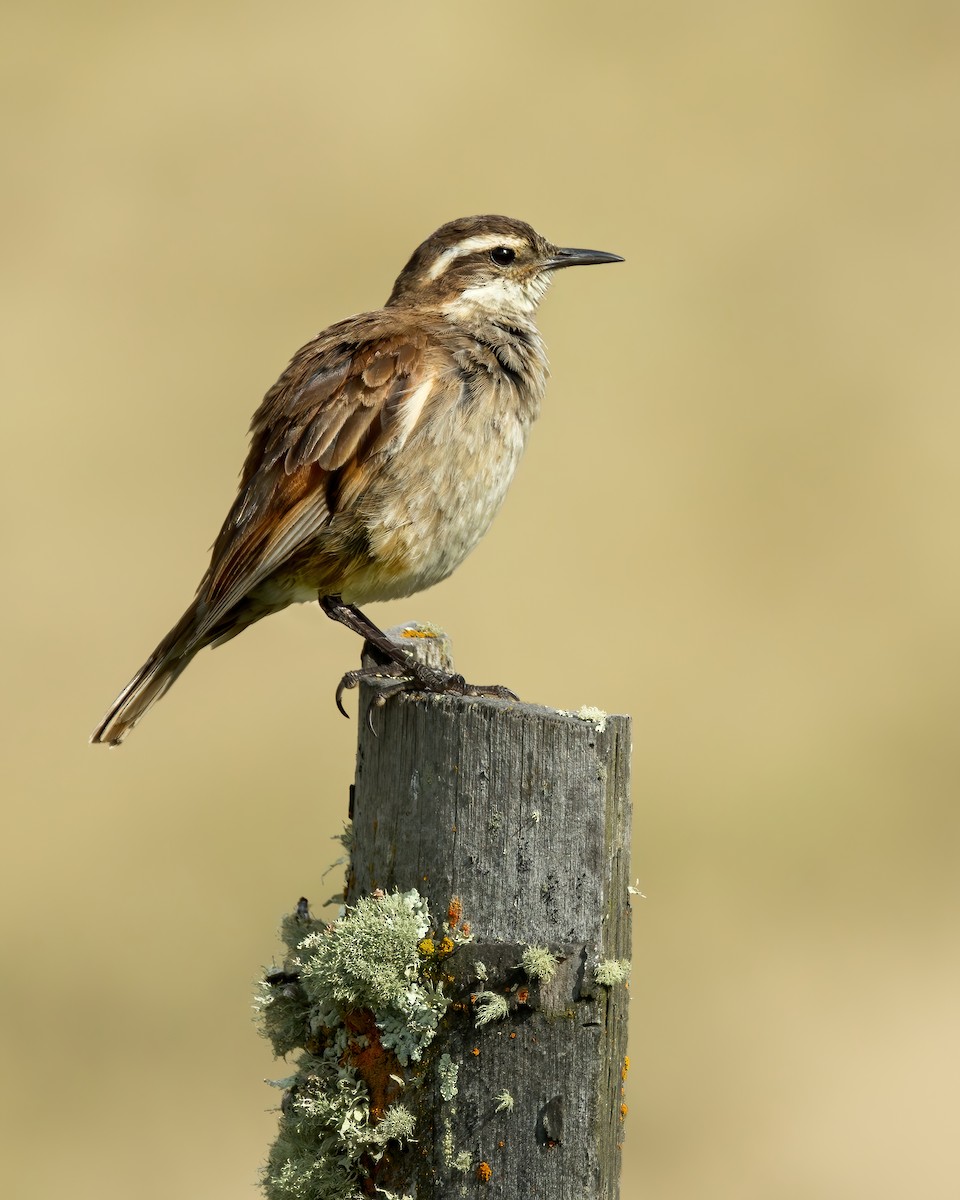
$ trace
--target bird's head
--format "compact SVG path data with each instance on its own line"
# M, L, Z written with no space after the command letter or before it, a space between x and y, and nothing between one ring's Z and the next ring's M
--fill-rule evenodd
M421 306L442 310L453 319L475 315L507 319L531 316L548 287L554 271L563 267L624 261L619 256L605 252L554 246L524 222L496 214L459 218L441 227L418 247L396 281L387 304L397 306Z

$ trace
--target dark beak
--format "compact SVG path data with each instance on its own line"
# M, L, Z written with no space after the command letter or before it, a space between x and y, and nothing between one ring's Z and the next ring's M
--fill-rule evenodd
M573 266L620 262L625 261L622 257L615 254L587 249L573 248L556 248L544 264L544 269L553 270Z

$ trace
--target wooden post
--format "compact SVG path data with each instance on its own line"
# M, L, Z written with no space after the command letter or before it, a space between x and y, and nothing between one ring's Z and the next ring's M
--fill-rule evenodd
M423 1057L407 1073L402 1102L416 1116L416 1137L400 1149L392 1142L377 1167L375 1184L394 1195L433 1200L480 1194L500 1200L615 1200L619 1195L620 1146L623 1134L622 1080L626 1072L627 989L624 981L630 952L630 872L630 718L583 710L578 716L526 704L490 699L395 695L379 703L377 685L361 686L348 905L373 892L414 889L427 900L435 928L431 941L438 978L452 1001ZM436 657L440 639L402 633L403 645ZM459 943L466 923L470 939L446 953L444 925Z

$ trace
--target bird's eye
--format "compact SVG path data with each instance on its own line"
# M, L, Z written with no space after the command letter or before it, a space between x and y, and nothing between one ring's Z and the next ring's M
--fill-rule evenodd
M504 267L513 262L516 256L516 252L511 248L504 246L499 246L491 250L490 257L494 264L498 266Z

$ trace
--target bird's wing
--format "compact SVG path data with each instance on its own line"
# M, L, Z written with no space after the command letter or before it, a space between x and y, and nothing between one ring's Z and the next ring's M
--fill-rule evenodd
M197 632L200 638L213 629L240 600L312 540L343 505L362 493L383 461L401 447L418 423L427 399L442 372L422 333L396 331L373 336L365 318L354 318L328 330L299 351L284 374L266 396L252 421L250 450L242 472L238 496L215 542L210 566L197 594L202 615Z

